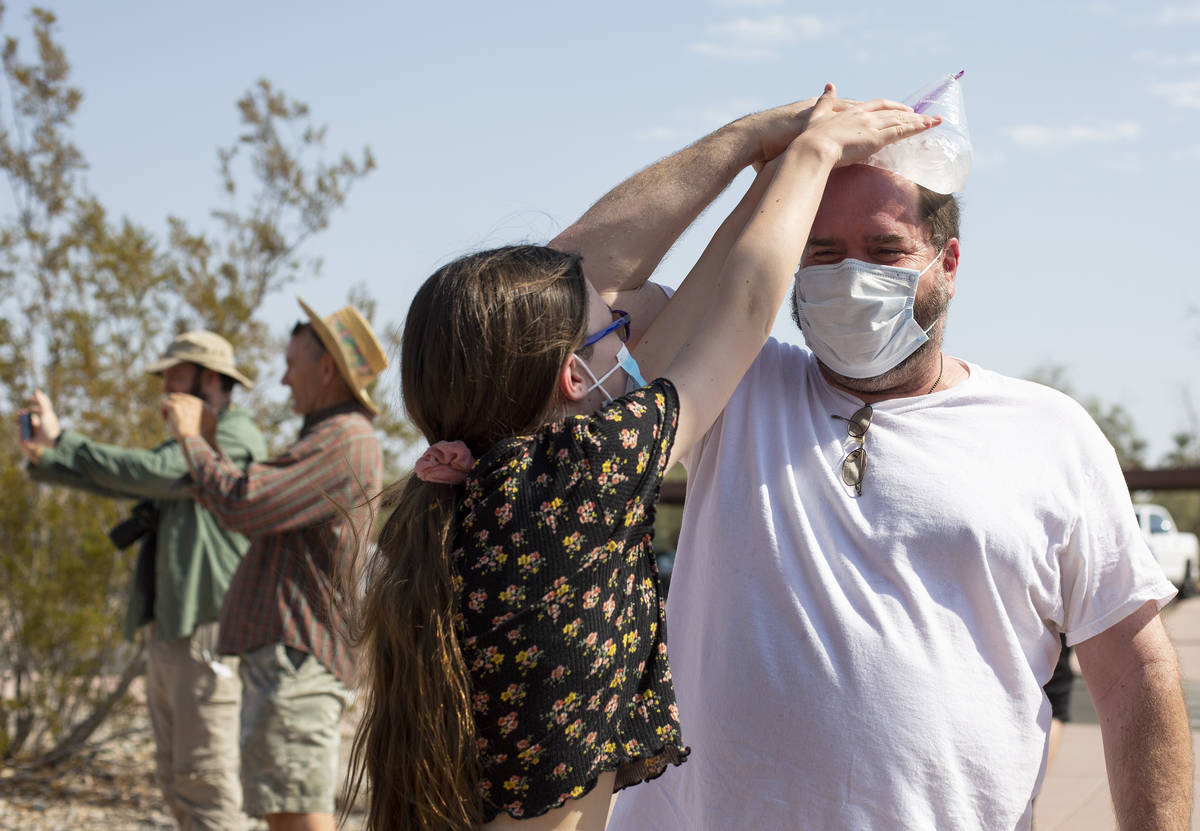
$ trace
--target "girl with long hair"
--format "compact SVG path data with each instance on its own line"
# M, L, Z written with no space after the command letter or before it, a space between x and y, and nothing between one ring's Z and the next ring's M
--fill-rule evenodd
M709 428L764 343L786 294L831 170L938 123L899 104L880 101L839 109L828 84L802 133L763 170L670 303L629 356L629 317L605 304L586 278L580 256L525 244L468 255L438 270L421 287L409 309L400 350L403 396L408 415L432 445L409 476L384 495L392 508L367 571L362 613L366 708L354 746L351 792L369 782L368 827L374 831L491 828L603 828L612 790L653 778L685 757L667 659L652 542L653 516L662 476ZM630 380L638 389L619 398Z

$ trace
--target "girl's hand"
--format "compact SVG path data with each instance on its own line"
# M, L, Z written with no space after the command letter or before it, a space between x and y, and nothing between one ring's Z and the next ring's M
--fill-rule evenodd
M835 156L835 168L861 162L886 145L924 131L941 123L941 117L914 113L908 106L897 102L881 99L854 105L839 111L835 86L830 83L814 105L807 130L793 141L793 146L802 143L815 144Z

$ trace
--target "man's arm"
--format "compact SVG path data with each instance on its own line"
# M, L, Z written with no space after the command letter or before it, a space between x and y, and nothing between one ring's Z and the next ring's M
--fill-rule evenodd
M1076 654L1100 721L1111 793L1119 826L1124 831L1135 829L1188 829L1190 824L1193 777L1191 739L1188 717L1182 693L1178 662L1153 600L1112 627L1076 646Z
M775 158L806 127L815 99L808 99L740 118L632 176L600 199L577 221L549 243L552 248L583 254L585 274L608 303L631 312L635 341L666 302L660 287L643 285L678 237L745 167ZM834 106L839 109L854 102L840 101Z
M51 462L45 456L37 461L30 460L25 470L31 481L43 484L68 487L83 492L110 499L130 499L135 497L125 491L102 487L91 482L77 473L61 465Z
M152 449L131 448L95 441L77 432L62 429L49 398L39 390L34 395L35 439L21 445L30 460L29 472L34 481L67 486L110 498L148 498L156 500L191 499L191 495L179 482L188 472L186 460L178 444L172 440ZM223 418L219 430L231 457L242 466L265 454L265 441L248 419Z
M181 479L189 473L186 459L178 443L171 441L152 449L128 448L95 441L72 431L62 431L54 446L46 448L30 470L32 478L48 483L63 484L106 496L121 498L148 498L160 501L191 499L194 495L181 485ZM228 423L232 420L223 418L217 426L222 448L234 463L243 468L253 460L265 456L265 442L256 428L246 420L239 428Z
M273 460L252 464L243 470L223 454L219 454L199 435L184 435L180 441L190 459L195 481L193 495L227 527L249 536L293 531L344 515L376 494L363 491L369 483L363 472L371 469L379 443L370 428L357 431L344 430L331 440L328 434L310 435Z
M55 446L46 450L36 464L38 468L49 467L72 473L87 490L131 498L149 498L157 500L190 499L191 495L180 485L180 481L189 471L178 443L170 442L150 450L124 447L97 442L72 431L63 431ZM60 484L76 484L66 479L59 479Z
M653 319L653 325L638 339L632 351L646 380L662 376L675 358L686 340L696 334L700 323L706 316L716 293L729 251L743 231L773 177L777 163L773 162L762 168L742 199L717 230L695 265L670 300Z

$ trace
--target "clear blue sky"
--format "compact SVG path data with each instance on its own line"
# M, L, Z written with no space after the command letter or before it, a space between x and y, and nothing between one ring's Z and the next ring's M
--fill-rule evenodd
M324 273L268 303L267 316L282 331L299 315L292 293L330 312L344 302L348 283L366 282L390 319L401 320L416 286L437 266L466 250L518 240L547 241L618 180L740 114L815 94L831 79L847 97L902 97L939 75L965 68L966 111L977 158L964 198L963 259L946 339L950 353L1007 373L1025 376L1041 364L1061 364L1078 392L1129 408L1155 459L1168 449L1170 433L1194 424L1200 396L1194 367L1200 354L1200 290L1193 239L1200 174L1200 1L1147 5L1076 2L812 4L785 0L576 4L559 2L336 4L311 2L99 3L76 1L52 5L84 101L76 135L90 162L89 187L112 208L158 230L168 212L201 222L218 201L215 150L236 134L235 99L258 78L267 77L329 124L331 150L371 147L380 165L307 252L324 257ZM658 272L661 283L677 284L732 201L727 193L680 244ZM9 6L3 28L28 40L27 5ZM799 332L785 318L775 329L780 338L800 342Z

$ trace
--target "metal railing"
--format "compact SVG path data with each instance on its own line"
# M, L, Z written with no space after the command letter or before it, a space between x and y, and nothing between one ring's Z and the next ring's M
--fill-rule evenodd
M1123 471L1130 491L1147 490L1200 490L1200 467L1155 469L1132 469ZM662 484L660 503L678 505L683 504L686 492L686 481L667 481Z
M1133 469L1124 471L1128 488L1132 491L1141 490L1185 490L1200 489L1200 467L1191 467L1187 468L1151 469Z

